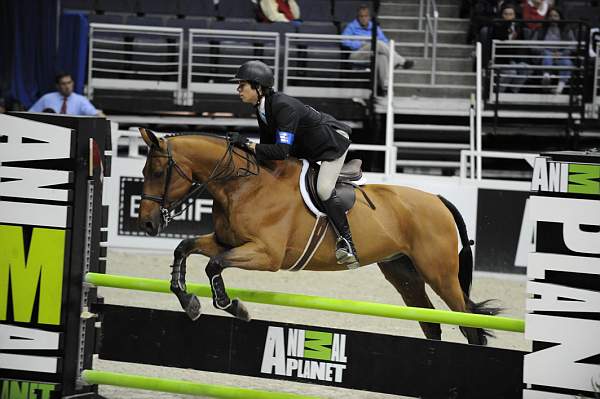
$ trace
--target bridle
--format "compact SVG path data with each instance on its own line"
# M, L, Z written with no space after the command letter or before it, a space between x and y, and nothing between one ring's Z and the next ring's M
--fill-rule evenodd
M217 163L206 181L202 183L187 175L174 159L172 154L170 141L166 140L167 146L166 151L166 155L153 155L152 153L157 147L153 145L150 149L148 156L149 158L158 157L167 158L166 178L162 196L143 193L140 198L158 203L160 207L161 219L161 226L165 227L176 217L183 213L191 204L190 199L195 199L201 195L206 189L209 183L219 181L225 181L234 178L241 177L245 177L258 174L258 163L255 156L247 151L243 151L243 154L236 152L232 143L227 137L227 147L224 154ZM173 169L182 177L192 184L187 193L180 199L169 203L168 198L168 193L173 173ZM233 158L233 154L240 156L246 161L246 167L236 170L235 164ZM184 207L180 206L186 202L189 203ZM180 210L175 210L180 207Z

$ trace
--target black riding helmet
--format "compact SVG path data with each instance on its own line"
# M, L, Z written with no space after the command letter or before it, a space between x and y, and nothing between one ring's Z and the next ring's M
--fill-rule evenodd
M270 88L274 86L274 77L270 67L260 61L252 60L244 63L240 66L235 76L231 81L237 82L242 81L254 82L265 88Z

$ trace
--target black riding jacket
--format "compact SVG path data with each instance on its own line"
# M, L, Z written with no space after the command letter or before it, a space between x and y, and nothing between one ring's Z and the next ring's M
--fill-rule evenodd
M258 160L280 160L285 159L289 156L306 159L310 161L331 161L340 157L346 151L351 141L335 130L340 129L350 135L352 129L347 125L338 121L328 114L317 111L313 108L304 104L298 100L283 93L275 92L266 96L265 101L265 111L267 123L265 123L257 111L257 118L260 129L260 144L256 144L256 152Z

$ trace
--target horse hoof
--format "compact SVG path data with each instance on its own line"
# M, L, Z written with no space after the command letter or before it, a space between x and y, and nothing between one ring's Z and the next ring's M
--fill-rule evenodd
M191 296L191 297L186 307L185 306L185 311L192 321L196 321L200 316L201 314L201 304L197 297L195 296Z
M251 319L249 313L247 309L243 303L237 299L233 299L231 303L232 304L228 307L227 311L235 317L241 320L246 321L250 321Z

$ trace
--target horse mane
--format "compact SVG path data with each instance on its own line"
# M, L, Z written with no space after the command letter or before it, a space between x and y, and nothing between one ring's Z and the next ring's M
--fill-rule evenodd
M226 136L221 136L213 133L195 132L180 132L178 133L171 133L164 136L164 138L169 138L185 136L200 136L213 137L226 140Z
M298 161L295 159L285 159L287 160L273 161L269 161L271 160L257 162L260 168L271 174L275 173L281 169L285 165L291 164L296 165ZM227 137L220 135L212 133L198 132L180 132L176 133L171 133L164 136L165 139L172 138L191 136L209 137L227 141ZM254 153L243 148L235 147L238 150L240 150L251 156L255 157ZM235 153L238 157L241 155L236 152Z

